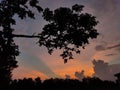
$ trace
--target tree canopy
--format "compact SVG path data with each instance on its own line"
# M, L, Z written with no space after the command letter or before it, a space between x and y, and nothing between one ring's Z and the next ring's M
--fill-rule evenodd
M43 12L43 17L48 23L48 24L44 26L42 33L38 34L40 35L40 41L39 39L40 46L43 45L46 47L47 47L48 51L50 54L52 53L54 49L63 49L63 53L60 55L64 60L64 62L67 62L68 59L73 59L73 54L71 53L76 52L78 55L80 52L80 47L84 48L86 44L89 44L89 38L93 39L96 38L97 38L98 34L97 30L95 28L98 22L96 19L96 17L91 15L91 14L86 13L82 13L83 7L85 6L76 4L71 7L73 8L61 7L52 11L48 8L46 8Z
M79 5L77 4L72 6L72 8L62 7L59 8L54 10L53 11L48 8L43 9L39 6L38 2L39 4L38 0L1 0L0 3L0 72L2 72L2 74L0 74L0 84L9 82L11 79L11 71L15 68L17 67L17 63L16 58L19 54L19 50L18 46L14 41L14 37L34 38L38 38L39 40L39 44L40 46L44 46L48 49L48 53L51 55L55 48L56 49L63 49L63 53L60 55L64 60L65 64L66 63L68 59L72 59L73 57L73 52L76 52L78 55L80 52L80 47L84 48L86 44L89 44L89 38L93 39L98 37L97 36L99 35L95 27L97 25L98 21L97 21L95 16L93 16L90 14L86 13L82 13L83 8L84 6L83 5ZM43 18L49 23L45 25L42 32L37 34L38 35L24 35L14 34L12 33L16 30L11 26L16 25L16 18L14 18L14 16L18 16L18 18L23 19L28 18L35 19L35 12L34 14L31 8L35 8L37 11L41 13Z

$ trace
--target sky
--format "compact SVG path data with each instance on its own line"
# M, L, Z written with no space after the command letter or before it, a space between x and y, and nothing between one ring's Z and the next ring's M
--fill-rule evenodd
M119 26L120 20L120 10L119 12L120 4L120 0L39 0L39 4L44 8L48 7L52 9L52 10L61 7L70 7L75 4L80 4L85 6L82 12L86 12L91 14L95 16L99 22L99 23L96 27L98 31L100 34L97 39L91 40L90 39L90 44L86 46L86 47L83 51L81 48L81 54L79 55L74 55L74 59L73 60L69 60L68 63L64 64L64 62L60 56L60 52L59 50L55 50L52 55L49 55L46 48L44 47L39 47L37 43L36 45L37 39L16 38L15 39L16 44L18 44L21 53L20 54L17 58L18 63L19 67L14 70L13 71L13 78L18 79L26 77L26 78L33 77L31 78L41 77L42 80L50 78L56 78L54 77L61 78L76 78L80 79L84 76L95 76L93 75L100 77L101 79L105 79L114 80L115 78L113 77L114 73L120 72L120 24ZM40 14L35 11L34 12L36 15L36 19L34 20L29 19L21 20L17 18L17 25L13 27L17 30L13 33L24 34L29 34L38 33L42 31L42 29L46 23L41 17L41 14ZM108 72L108 74L102 74L100 73L105 73L103 72ZM95 59L97 61L92 61ZM109 77L106 76L109 75ZM106 69L103 68L108 68Z

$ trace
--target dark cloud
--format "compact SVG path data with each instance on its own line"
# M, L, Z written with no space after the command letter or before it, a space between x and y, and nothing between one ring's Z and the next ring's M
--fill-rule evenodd
M118 73L119 71L120 73L120 64L116 64L110 65L102 60L96 60L98 61L94 60L92 62L94 66L93 68L95 73L94 72L94 76L96 76L102 79L103 80L115 80L114 74Z
M103 45L98 45L95 47L96 51L99 51L106 50L106 47Z
M75 77L79 79L77 80L81 80L85 77L84 73L84 70L80 71L82 72L75 72Z
M107 54L104 56L114 56L119 54L112 53L111 54Z
M113 49L119 47L120 47L120 44L118 44L105 48L108 49Z
M119 48L116 50L119 50L120 48L117 47L120 47L120 44L118 44L111 46L101 45L97 45L95 48L96 51L100 51L112 49Z
M118 48L117 51L120 52L120 48Z

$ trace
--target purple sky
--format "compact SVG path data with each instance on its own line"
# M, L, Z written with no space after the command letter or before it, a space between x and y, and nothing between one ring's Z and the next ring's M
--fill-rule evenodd
M15 68L13 75L13 78L34 77L41 75L43 76L40 76L44 78L57 77L64 77L65 75L69 75L74 78L74 72L84 70L86 75L93 73L93 66L92 61L93 59L100 60L104 60L104 61L109 63L109 65L118 64L120 64L120 16L120 12L119 10L120 6L120 1L118 0L39 0L40 4L43 8L48 7L52 9L58 8L61 7L70 7L75 4L80 4L85 5L84 12L87 12L92 14L96 16L100 23L97 26L98 31L100 34L98 38L94 40L91 40L90 44L88 46L87 45L85 50L81 50L81 54L79 55L75 55L75 60L70 61L66 64L63 63L63 61L59 55L60 54L58 50L57 50L51 55L48 54L46 48L42 47L38 47L36 44L37 39L15 39L16 43L21 47L19 47L21 52L20 56L17 58L19 63L18 62L19 66L16 70ZM22 20L17 19L17 25L13 27L17 28L15 33L26 34L30 34L41 32L42 28L45 24L46 22L42 19L40 14L38 14L35 10L36 16L36 20L32 20L28 19L22 21Z

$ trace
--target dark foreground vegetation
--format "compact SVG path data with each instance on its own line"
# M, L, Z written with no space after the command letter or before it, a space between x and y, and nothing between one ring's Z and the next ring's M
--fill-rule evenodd
M13 80L9 86L10 87L3 88L6 90L120 90L120 84L116 82L110 81L105 81L98 79L100 78L93 77L95 78L84 78L84 79L80 81L76 79L56 79L58 78L54 79L49 79L45 80L42 82L40 78L37 78L33 80L32 78L29 78L25 79L27 78L17 80ZM0 89L0 90L4 90L2 89Z

